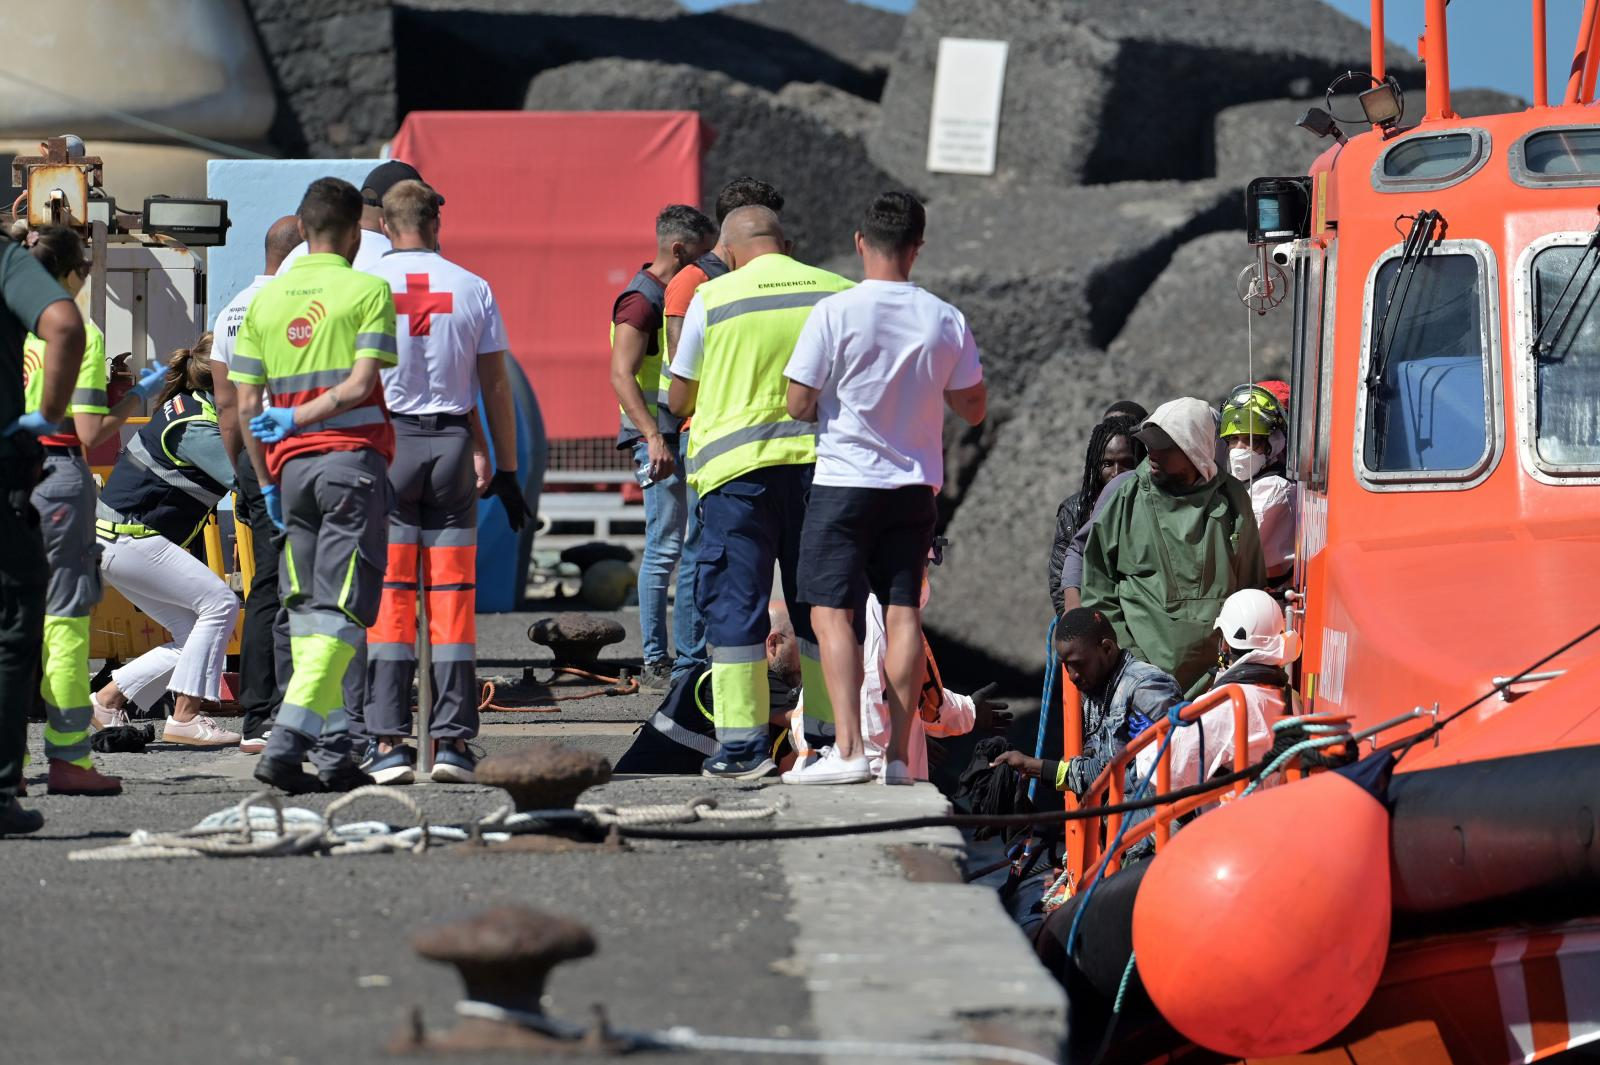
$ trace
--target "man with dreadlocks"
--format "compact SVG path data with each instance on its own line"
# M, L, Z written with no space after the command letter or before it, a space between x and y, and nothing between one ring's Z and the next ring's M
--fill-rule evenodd
M1092 431L1086 455L1080 489L1063 500L1057 510L1055 535L1049 566L1049 592L1057 617L1080 604L1079 594L1082 566L1081 547L1074 547L1075 534L1086 523L1106 485L1114 478L1135 468L1145 457L1145 446L1134 437L1134 431L1146 415L1144 409L1131 401L1123 400L1109 406L1103 419Z

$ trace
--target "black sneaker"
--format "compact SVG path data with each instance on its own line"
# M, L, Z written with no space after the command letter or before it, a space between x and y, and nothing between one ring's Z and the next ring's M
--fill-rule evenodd
M256 780L292 795L315 793L323 790L322 782L314 775L304 771L300 764L270 757L262 756L253 770L253 775Z
M8 797L0 801L0 836L29 834L36 831L44 825L45 819L38 811L25 808L13 798Z
M756 779L770 775L776 770L776 763L764 752L742 757L733 756L724 749L707 759L702 765L702 777L743 780Z
M646 693L657 694L666 694L672 689L672 662L668 658L645 664L638 680L639 690Z
M319 773L318 778L324 791L333 792L349 792L357 788L375 784L374 778L352 762L342 762L333 769Z

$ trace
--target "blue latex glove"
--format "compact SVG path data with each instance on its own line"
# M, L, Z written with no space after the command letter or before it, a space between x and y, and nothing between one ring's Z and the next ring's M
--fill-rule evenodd
M138 395L141 400L148 401L159 393L163 386L167 372L166 368L158 366L153 366L145 369L136 383L131 387L130 392Z
M47 421L40 411L33 411L22 415L5 428L3 435L7 436L20 431L26 431L37 437L47 435L58 430L60 423Z
M251 419L249 426L252 435L264 443L275 444L298 431L294 421L294 407L272 407L266 409Z
M285 528L280 491L278 486L269 484L261 485L262 497L268 517L281 532Z

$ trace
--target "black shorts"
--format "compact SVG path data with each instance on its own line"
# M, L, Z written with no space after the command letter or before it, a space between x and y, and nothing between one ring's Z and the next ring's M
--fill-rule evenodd
M869 588L884 606L920 606L923 580L937 517L934 493L930 487L917 485L890 489L812 485L800 543L798 591L799 600L812 606L863 609Z

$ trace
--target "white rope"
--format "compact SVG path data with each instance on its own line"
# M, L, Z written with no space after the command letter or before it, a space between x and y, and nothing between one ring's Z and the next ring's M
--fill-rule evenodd
M375 785L360 787L331 801L322 814L302 807L284 807L278 796L266 790L249 795L235 806L210 814L191 828L173 834L136 830L125 841L105 847L69 852L71 861L119 861L211 857L270 857L316 853L339 856L402 852L422 855L434 843L505 842L517 833L543 830L554 815L573 816L570 810L515 813L509 805L499 807L464 827L431 825L417 803L397 788ZM585 804L575 808L601 827L717 821L728 822L773 818L787 804L783 799L771 804L723 809L714 797L698 797L683 803L628 806ZM399 829L379 820L337 823L337 815L364 798L385 799L404 808L414 823ZM270 805L254 805L262 799Z
M660 824L685 824L699 821L730 822L771 819L788 803L782 799L772 804L728 809L721 809L717 799L713 797L701 797L679 804L663 804L623 807L607 804L579 804L576 809L589 814L603 827Z

